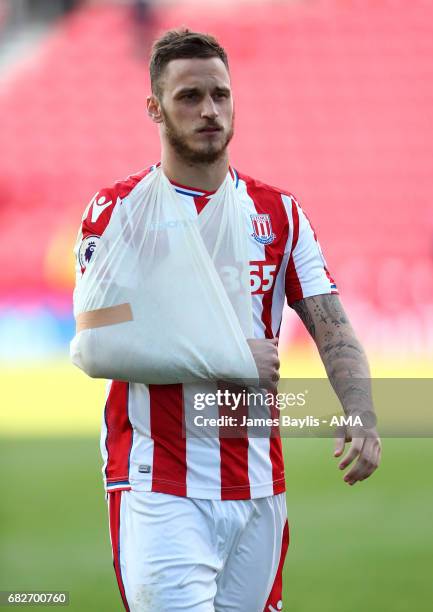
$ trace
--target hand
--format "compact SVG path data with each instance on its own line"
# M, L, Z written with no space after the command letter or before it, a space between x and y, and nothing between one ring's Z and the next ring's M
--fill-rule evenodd
M377 432L374 428L369 431L368 437L351 437L350 428L344 426L339 432L335 442L335 446L334 457L340 457L344 450L346 442L351 442L350 448L339 464L339 469L343 470L353 462L357 458L356 462L346 474L343 479L347 484L352 485L369 477L378 468L381 458L381 442Z
M279 379L279 372L280 362L278 356L278 338L271 339L251 339L247 340L256 364L259 376L259 385L272 392L276 392Z

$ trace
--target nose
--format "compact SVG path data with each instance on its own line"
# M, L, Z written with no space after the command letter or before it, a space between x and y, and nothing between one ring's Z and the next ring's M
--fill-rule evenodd
M203 101L203 103L201 113L201 117L204 118L215 119L218 115L218 111L213 99L209 94Z

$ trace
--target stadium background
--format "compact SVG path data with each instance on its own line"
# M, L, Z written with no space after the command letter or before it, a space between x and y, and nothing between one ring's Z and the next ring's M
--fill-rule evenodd
M171 2L1 0L0 5L0 224L0 460L3 479L0 506L0 590L69 589L73 611L121 610L111 565L105 505L100 474L98 432L103 404L103 382L90 380L68 363L68 344L74 329L71 307L74 267L72 249L83 210L97 189L158 160L160 142L145 113L145 100L149 87L146 61L150 40L161 30L182 25L214 33L229 52L236 103L236 133L231 152L232 164L242 171L292 191L304 205L318 233L329 264L356 329L367 348L374 377L432 377L433 367L433 138L433 3L428 0L355 0ZM348 612L429 610L432 601L431 562L433 539L431 524L433 446L430 439L386 439L383 467L372 479L353 488L344 485L334 463L331 440L285 440L289 516L292 527L292 540L285 571L285 610ZM283 375L304 377L325 375L311 344L293 312L287 312L283 333Z

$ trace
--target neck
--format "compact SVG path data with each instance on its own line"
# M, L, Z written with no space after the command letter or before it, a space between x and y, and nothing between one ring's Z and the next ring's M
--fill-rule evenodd
M229 167L228 151L227 151L217 160L211 164L194 164L186 162L178 157L176 153L171 149L167 148L163 148L161 159L161 165L164 172L168 179L175 182L204 191L216 191L223 182L227 174Z

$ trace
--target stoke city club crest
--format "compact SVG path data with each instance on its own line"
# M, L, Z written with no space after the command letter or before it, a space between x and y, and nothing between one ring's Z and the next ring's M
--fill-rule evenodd
M251 234L258 243L265 245L272 243L275 238L275 235L272 231L271 219L269 214L250 214L253 228L253 233Z

